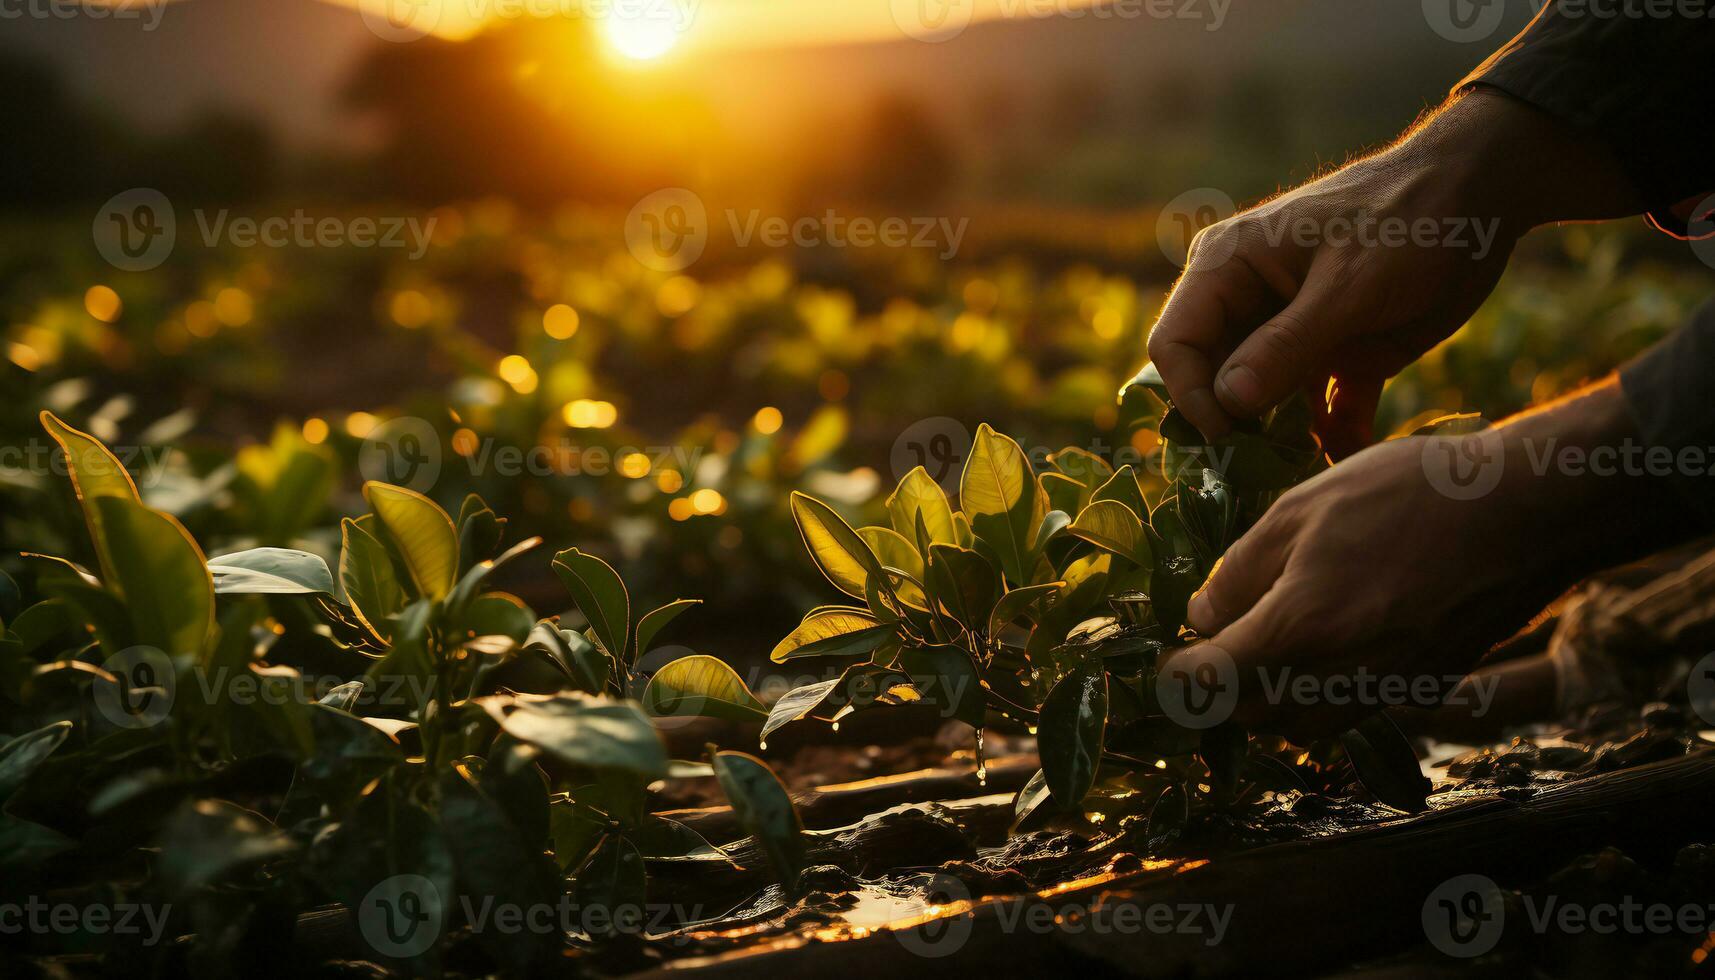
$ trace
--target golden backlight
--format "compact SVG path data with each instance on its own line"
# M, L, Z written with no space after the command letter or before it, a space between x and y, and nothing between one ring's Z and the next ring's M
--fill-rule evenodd
M628 15L620 13L617 9L601 21L601 34L606 44L616 53L632 61L647 62L661 58L674 48L679 41L680 25L678 18L664 15L662 11L653 9Z

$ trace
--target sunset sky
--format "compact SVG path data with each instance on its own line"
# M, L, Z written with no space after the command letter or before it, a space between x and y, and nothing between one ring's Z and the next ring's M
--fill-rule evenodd
M640 38L649 33L647 26L673 24L678 34L674 47L773 46L895 39L918 35L954 34L962 24L1011 16L1019 18L1050 15L1103 5L1104 0L857 0L853 2L790 2L786 0L328 0L348 6L356 6L373 16L385 16L391 7L397 20L426 28L444 37L465 37L489 20L535 13L587 11L595 17L634 25L610 31L614 36Z

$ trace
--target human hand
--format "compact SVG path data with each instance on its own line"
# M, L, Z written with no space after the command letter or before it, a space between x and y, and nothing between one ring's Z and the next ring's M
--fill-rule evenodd
M1235 420L1255 417L1302 388L1326 411L1317 424L1327 449L1338 459L1368 443L1377 399L1386 380L1460 327L1493 290L1520 235L1539 222L1636 212L1629 185L1603 147L1591 146L1530 106L1498 94L1481 92L1459 100L1396 145L1204 230L1194 242L1186 267L1148 340L1148 352L1178 409L1209 439L1219 438Z
M1219 673L1239 687L1233 718L1246 726L1282 730L1297 740L1342 729L1382 706L1373 699L1296 698L1284 679L1313 678L1309 691L1353 691L1352 677L1397 678L1393 689L1431 690L1429 708L1496 643L1510 635L1581 575L1658 547L1667 529L1653 523L1674 509L1660 504L1661 480L1623 474L1561 473L1532 465L1547 451L1619 445L1636 437L1618 385L1609 382L1557 407L1472 436L1400 439L1372 447L1284 494L1226 554L1188 606L1189 621L1208 642L1187 648L1162 665L1194 677L1202 661L1218 661ZM1444 479L1454 455L1494 467L1492 488L1474 495Z

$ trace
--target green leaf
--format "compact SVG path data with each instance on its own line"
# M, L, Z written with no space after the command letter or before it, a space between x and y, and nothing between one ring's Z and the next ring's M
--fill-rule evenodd
M1430 782L1422 773L1415 751L1406 737L1385 713L1378 713L1341 736L1341 742L1361 784L1384 804L1409 813L1422 812L1427 806L1427 797L1432 787Z
M702 600L692 599L679 599L653 610L641 617L637 625L636 636L636 656L641 656L647 653L656 635L680 615L695 606L701 604Z
M595 787L584 787L571 799L555 803L549 807L550 833L555 861L563 871L569 871L583 863L608 830L609 816L584 798L583 790Z
M986 712L986 697L980 676L969 654L958 646L938 645L902 649L899 655L899 663L909 675L922 696L922 703L939 706L943 717L959 720L978 728L982 726Z
M770 655L771 662L782 663L794 658L819 656L836 657L867 656L898 629L893 623L882 624L866 610L844 607L824 607L810 613L794 631L778 643Z
M495 554L503 538L507 520L500 518L476 493L470 493L462 502L456 524L459 541L460 569L461 575L479 563Z
M436 665L428 646L428 631L433 612L432 603L427 600L417 600L403 610L390 627L391 644L386 654L370 666L367 676L384 690L392 689L409 694L419 712L426 710L431 687L436 675Z
M1108 685L1105 667L1099 658L1090 658L1056 684L1043 704L1040 715L1038 737L1042 766L1050 793L1062 807L1077 807L1093 786L1101 755L1108 712Z
M281 548L263 547L220 556L209 559L208 566L213 578L214 589L217 594L335 594L333 579L325 560L317 555L302 551Z
M1009 624L1021 617L1052 602L1066 582L1052 582L1036 585L1026 586L1009 590L995 605L988 619L988 632L991 637L996 636Z
M957 543L957 530L954 523L952 510L945 492L926 472L922 466L918 466L906 475L886 502L892 527L902 536L915 540L915 522L921 517L931 542L950 544Z
M1113 500L1101 500L1090 504L1068 528L1070 534L1145 568L1153 568L1153 556L1143 521L1128 506Z
M492 908L530 910L556 907L564 892L557 870L542 850L524 842L502 808L455 770L441 775L439 816L442 832L455 861L461 892L493 901ZM565 937L556 930L525 929L477 929L476 938L499 963L501 974L509 976L536 976L548 974L563 947Z
M14 619L23 607L22 594L16 582L4 571L0 569L0 627Z
M628 835L646 860L661 861L715 861L725 863L730 861L727 855L690 827L674 819L648 814L637 828Z
M63 451L69 475L105 576L111 578L114 573L110 562L107 538L102 526L102 517L94 501L103 498L116 498L141 503L135 484L122 463L94 436L71 427L45 409L39 416L42 425Z
M877 527L866 527L858 530L859 535L869 547L884 568L891 568L903 571L919 582L924 580L924 558L907 538L889 528ZM917 585L909 581L902 581L896 585L896 593L904 603L927 610L927 599Z
M1149 511L1134 469L1131 465L1127 464L1114 474L1110 479L1095 490L1090 499L1091 503L1107 500L1117 501L1125 505L1136 515L1147 515Z
M492 696L475 699L513 738L535 745L566 764L598 770L618 770L650 779L665 777L669 759L652 724L637 705L571 692L548 696Z
M927 583L936 600L970 631L980 630L986 625L989 614L1001 597L1003 587L1000 576L989 562L976 552L951 545L937 544L931 546Z
M1057 471L1084 486L1087 492L1093 491L1111 479L1115 469L1105 460L1086 450L1076 447L1068 447L1048 458Z
M73 726L71 721L60 721L9 740L0 746L0 805L4 804L36 768L52 754L71 732Z
M613 657L621 659L627 656L629 637L629 595L618 573L604 560L572 548L558 553L553 560L552 567L602 644Z
M371 531L373 517L358 520L344 519L341 523L342 547L339 566L340 580L347 601L362 623L379 638L385 640L392 634L388 621L406 606L407 596L399 581L387 548Z
M363 492L378 520L399 550L407 571L420 596L433 600L444 598L452 587L458 574L458 536L451 519L437 504L415 491L374 481L364 483Z
M1074 479L1056 472L1040 474L1038 481L1050 507L1069 514L1079 512L1087 503L1092 491Z
M828 505L804 493L795 491L791 497L791 511L806 548L819 568L832 584L847 594L860 599L865 598L867 584L872 577L885 581L880 561L862 537Z
M835 678L828 680L795 688L779 698L770 710L759 736L763 741L774 731L787 724L802 719L818 708L842 682L843 678Z
M765 720L769 714L732 668L717 658L705 655L694 655L671 662L655 673L641 697L645 709L653 716L699 716L742 722Z
M460 641L468 641L480 637L507 637L516 646L522 646L535 625L535 614L517 598L506 593L492 592L478 596L472 600L459 619L457 625L463 632Z
M1053 798L1049 788L1045 771L1039 768L1019 791L1014 800L1014 819L1009 833L1014 834L1022 832L1038 821L1032 819L1040 813L1052 811L1051 807L1047 810L1043 809Z
M1127 383L1122 390L1122 398L1134 388L1145 390L1162 405L1170 404L1170 399L1167 387L1155 363L1147 363L1134 378Z
M601 694L606 687L613 663L600 648L580 634L570 630L560 629L554 621L542 620L535 625L526 639L526 648L541 650L577 685L577 689L590 694Z
M200 548L177 520L125 497L108 496L95 499L96 507L107 539L117 592L124 598L137 642L154 646L170 654L202 655L214 631L214 596L212 578Z
M732 751L719 751L711 759L719 783L742 827L759 842L788 894L794 894L807 861L802 824L786 790L766 763L750 755Z
M161 833L158 872L170 891L187 891L215 884L242 868L254 866L292 853L297 848L290 839L262 821L252 812L227 802L215 800L199 800L182 804L166 822Z
M960 487L961 508L970 520L973 533L994 550L1007 577L1016 584L1028 584L1031 578L1032 534L1038 486L1022 448L1013 440L996 432L986 423L980 425L962 475Z
M576 905L583 914L581 920L593 937L606 938L624 934L639 934L649 921L645 909L647 886L643 855L632 842L617 834L609 834L578 873L573 891Z

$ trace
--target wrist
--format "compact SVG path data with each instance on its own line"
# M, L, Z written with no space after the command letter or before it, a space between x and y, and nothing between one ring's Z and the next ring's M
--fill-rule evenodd
M1469 218L1498 220L1510 237L1519 237L1535 227L1563 221L1605 220L1640 213L1642 200L1607 146L1530 104L1491 88L1478 88L1452 100L1396 148L1425 179L1446 183Z
M1537 563L1578 577L1650 554L1674 541L1672 490L1659 471L1668 448L1644 445L1618 383L1611 377L1561 401L1514 417L1483 434L1489 449L1505 462L1499 489L1512 504L1508 520Z

